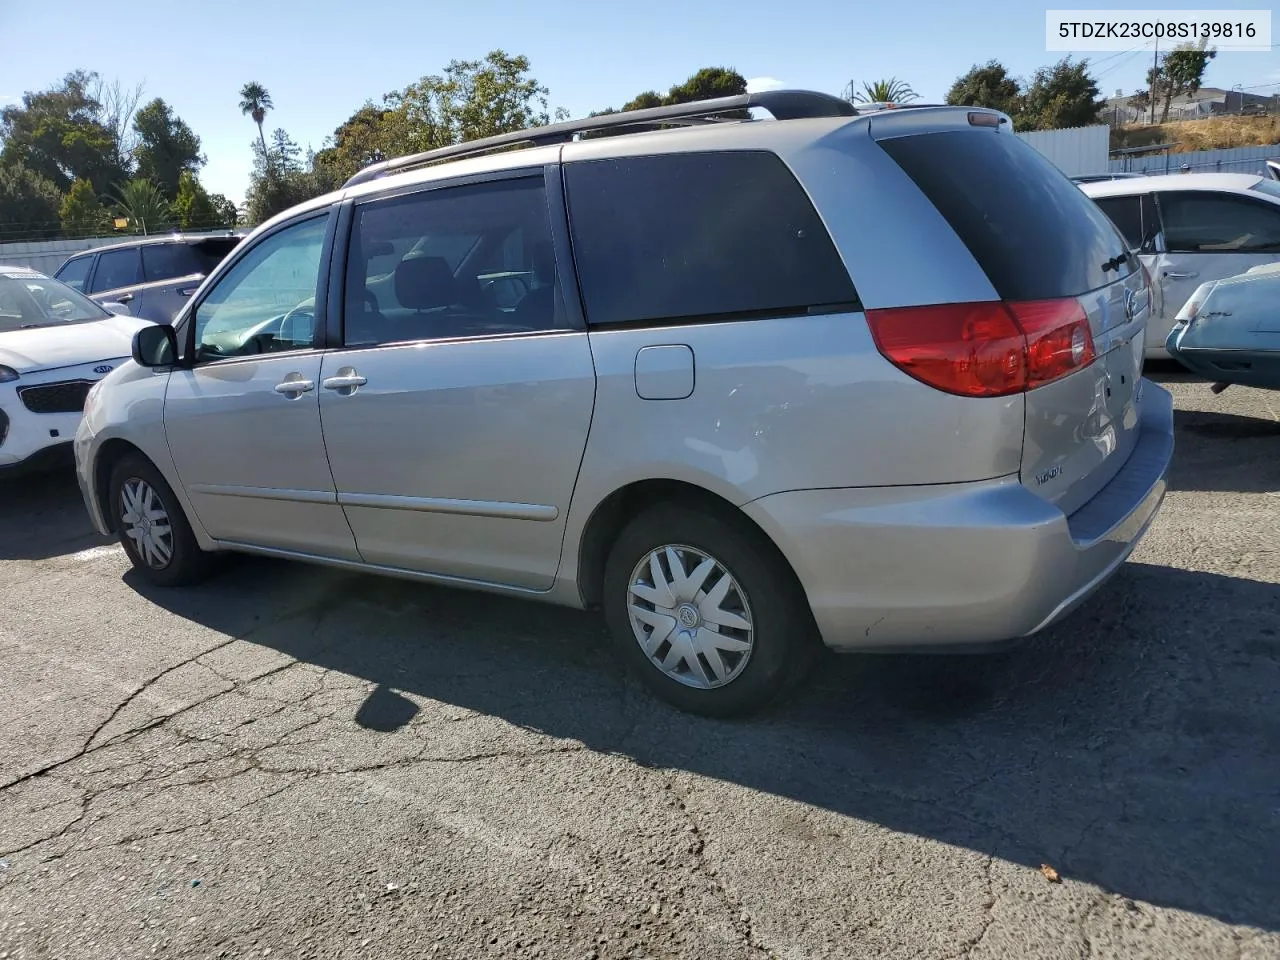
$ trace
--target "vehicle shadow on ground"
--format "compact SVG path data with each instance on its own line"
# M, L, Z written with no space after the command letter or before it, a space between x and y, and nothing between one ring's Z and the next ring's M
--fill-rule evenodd
M1170 490L1242 493L1266 493L1280 491L1280 421L1225 412L1188 410L1176 410L1175 415L1176 434L1174 458L1169 477Z
M62 470L0 479L0 560L42 560L113 542L100 536L93 530L73 472Z
M204 589L156 592L128 574L135 589L177 614L229 634L257 622L248 639L304 662L367 680L378 687L352 721L394 736L431 736L430 727L409 724L417 710L410 698L429 698L660 768L697 774L1037 868L1049 862L1065 876L1134 899L1272 930L1280 929L1280 875L1273 862L1280 838L1275 812L1280 798L1280 717L1273 708L1280 681L1280 585L1129 563L1089 607L1019 650L994 657L827 657L808 684L787 702L750 721L713 721L679 713L653 700L613 657L595 615L473 594L247 558ZM305 629L270 623L286 596L315 596Z

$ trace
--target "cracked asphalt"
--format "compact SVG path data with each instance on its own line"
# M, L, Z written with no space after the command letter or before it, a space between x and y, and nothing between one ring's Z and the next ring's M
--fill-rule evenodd
M1131 958L1280 959L1280 394L1233 388L1214 398L1205 384L1165 371L1178 399L1176 461L1166 506L1140 550L1095 600L1065 623L1010 654L957 658L827 658L801 693L761 718L726 723L684 716L654 702L613 661L594 615L256 559L235 560L217 581L195 590L151 591L129 573L122 551L92 534L70 476L0 483L0 958L264 957L827 958Z

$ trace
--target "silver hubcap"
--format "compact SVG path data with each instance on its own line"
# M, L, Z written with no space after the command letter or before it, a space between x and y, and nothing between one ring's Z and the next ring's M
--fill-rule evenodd
M671 678L687 686L705 690L720 687L734 680L747 665L753 648L752 615L745 595L728 570L710 555L689 546L666 545L652 551L634 568L628 593L628 615L637 642L653 664Z
M169 519L160 498L149 484L139 479L129 479L121 488L122 526L127 537L133 541L137 553L150 568L161 569L168 565L172 557L172 534Z

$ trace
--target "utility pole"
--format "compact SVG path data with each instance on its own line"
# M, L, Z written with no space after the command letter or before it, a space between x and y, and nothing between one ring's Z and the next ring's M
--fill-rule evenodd
M1151 87L1149 96L1151 101L1151 122L1154 126L1155 120L1156 96L1156 79L1158 75L1158 38L1155 39L1153 58L1153 65L1151 77Z

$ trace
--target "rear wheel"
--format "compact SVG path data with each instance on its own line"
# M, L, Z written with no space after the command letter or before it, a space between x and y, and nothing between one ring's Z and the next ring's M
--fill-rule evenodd
M619 652L655 694L683 710L713 716L739 715L761 709L806 673L819 646L810 611L797 581L772 544L744 523L737 523L684 505L660 505L640 515L621 532L607 559L603 588L604 613Z
M180 586L198 582L208 577L214 569L214 555L201 550L173 490L153 464L139 456L127 456L117 463L112 472L110 484L110 507L120 541L134 566L146 580L160 586Z

